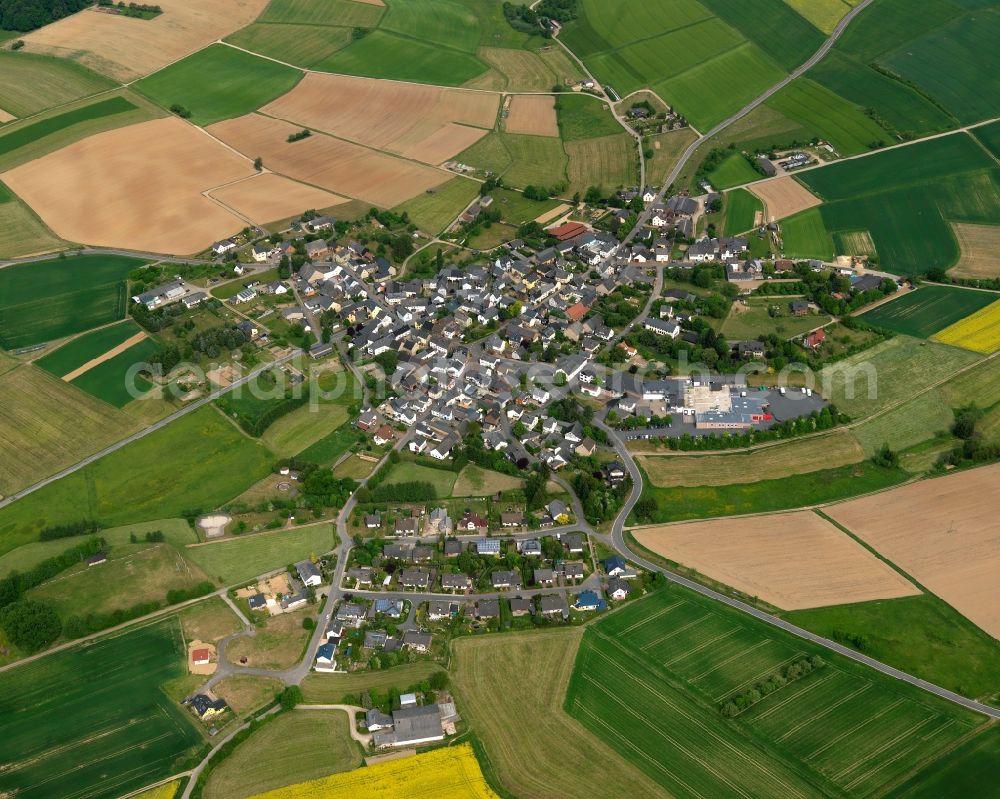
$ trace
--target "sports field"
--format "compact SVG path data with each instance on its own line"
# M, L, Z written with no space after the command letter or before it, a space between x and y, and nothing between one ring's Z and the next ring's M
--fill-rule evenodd
M227 585L232 585L292 562L330 551L336 544L331 524L316 524L308 526L251 534L186 547L183 551L185 557L193 562L213 578Z
M252 22L263 9L268 0L215 0L210 4L192 0L172 0L168 11L150 20L136 20L125 16L100 13L94 9L68 16L25 36L26 50L30 52L43 52L77 61L100 73L121 81L132 81L171 64Z
M882 343L861 353L825 367L820 373L818 390L841 410L857 420L892 405L898 405L912 398L917 392L943 380L978 361L979 356L962 350L901 335Z
M33 211L29 208L4 185L0 182L0 258L13 258L52 252L63 246L63 242L50 231Z
M0 510L0 551L6 551L35 538L42 527L93 518L108 526L181 515L188 510L211 509L233 498L270 471L273 461L271 454L263 446L252 442L212 407L206 407L182 417L168 426L124 447L92 464Z
M756 221L763 221L764 205L756 196L745 189L738 189L725 194L723 214L723 235L731 236L746 232L754 228Z
M79 392L34 366L22 366L0 375L0 425L4 432L0 445L0 494L8 495L46 477L138 429L138 424L132 419L101 402ZM0 544L0 550L6 551L7 547Z
M946 748L981 723L981 718L835 657L728 608L675 586L630 604L586 631L567 696L568 711L679 798L733 795L760 797L871 795ZM721 717L720 706L788 666L816 654L825 664L772 692L730 721Z
M319 711L297 710L283 715L264 726L243 743L213 771L203 790L204 799L240 799L287 785L320 778L336 772L347 771L361 766L361 756L359 748L349 735L347 714L342 711Z
M6 172L1 178L58 234L67 240L145 251L180 254L196 253L220 238L244 228L246 222L200 194L204 190L253 174L252 163L214 141L201 131L178 118L161 118L94 135ZM85 196L88 203L78 201Z
M781 232L783 247L783 254L788 257L817 258L831 261L835 254L832 237L825 226L823 216L819 208L810 208L786 218L781 225Z
M71 102L116 87L114 82L79 65L67 60L22 51L14 52L3 50L0 54L0 71L5 78L0 90L0 108L19 118L30 116L47 108Z
M837 467L862 461L864 454L848 431L838 430L827 434L758 447L752 451L702 455L671 455L640 454L634 455L653 485L659 487L725 485L741 482L749 475L766 475L771 478L787 477L821 468Z
M383 207L392 207L449 180L450 174L426 165L406 160L323 134L315 134L303 140L288 143L288 136L299 132L302 126L256 114L217 123L208 129L211 134L250 158L262 157L265 167L293 179L324 188L338 195L359 199Z
M902 295L863 314L860 318L873 325L920 338L927 338L992 304L1000 298L999 294L948 286L928 285ZM956 340L948 340L944 342L955 344Z
M748 597L759 597L773 606L791 610L902 597L920 593L917 589L897 573L827 521L810 510L790 513L637 528L632 531L637 542L650 551L738 590Z
M940 331L933 337L935 341L960 347L984 354L990 354L1000 349L1000 299L980 310Z
M199 125L205 125L246 114L259 108L276 97L292 89L303 75L297 70L222 44L214 44L136 83L135 88L167 109L178 104L189 111L191 121Z
M28 799L58 796L113 799L173 774L203 739L185 710L163 693L163 684L185 675L183 638L176 616L46 657L27 667L16 668L0 675L5 711L0 718L7 767L0 774L0 790Z
M560 764L559 795L568 799L587 799L594 796L594 788L613 770L616 786L624 795L667 799L668 793L604 741L603 731L594 734L565 712L563 703L583 630L575 628L479 637L463 637L455 641L451 679L459 711L466 718L484 744L491 766L503 786L521 799L549 799L552 794L552 763ZM523 678L529 669L534 676L530 679ZM540 750L548 753L544 759L538 756Z
M1000 475L1000 466L990 465L902 487L875 497L864 498L829 507L827 514L901 568L988 633L1000 638L1000 610L993 598L996 571L1000 566L1000 536L993 521L1000 512L1000 498L994 488ZM912 535L913 530L920 530L920 536Z
M58 339L122 319L126 313L127 274L147 262L124 256L101 255L97 256L72 256L11 266L0 270L0 345L7 349L15 349Z

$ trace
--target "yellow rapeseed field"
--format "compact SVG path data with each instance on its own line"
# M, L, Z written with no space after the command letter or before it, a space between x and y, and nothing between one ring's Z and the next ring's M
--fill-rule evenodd
M942 343L956 346L984 354L990 354L1000 349L1000 299L975 313L953 324L936 334L933 339Z
M467 745L438 749L428 753L389 761L320 779L289 786L257 795L251 799L353 799L360 796L373 799L409 799L413 797L433 797L437 799L500 799L487 785L471 746Z
M180 780L176 780L145 791L132 797L131 799L174 799L180 784Z

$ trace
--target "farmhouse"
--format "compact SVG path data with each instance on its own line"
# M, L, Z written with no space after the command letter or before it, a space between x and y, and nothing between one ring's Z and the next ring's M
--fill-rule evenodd
M160 306L180 299L187 292L182 281L172 281L132 297L133 302L144 305L151 311Z
M393 712L392 717L393 726L391 730L379 730L373 734L373 744L378 748L413 746L443 740L445 736L442 727L442 714L440 705L434 704L424 706L404 707Z

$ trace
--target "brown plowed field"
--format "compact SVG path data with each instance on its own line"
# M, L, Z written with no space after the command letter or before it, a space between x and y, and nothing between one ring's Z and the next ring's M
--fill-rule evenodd
M251 23L263 10L269 0L168 0L163 6L164 12L150 20L120 16L89 9L71 15L24 36L27 51L45 53L78 60L92 69L122 81L131 81L160 69Z
M1000 225L955 224L953 227L960 246L961 256L957 264L949 270L949 274L959 277L982 279L987 279L1000 277Z
M261 109L263 113L377 149L389 151L428 163L439 164L471 146L493 128L499 106L499 95L328 74L310 73L291 91Z
M557 137L559 136L554 97L545 95L518 95L511 99L508 115L505 123L507 132Z
M337 194L359 199L385 207L392 207L450 179L451 175L443 171L388 155L326 135L317 135L292 143L287 143L287 136L300 130L300 126L256 114L218 123L208 128L210 133L251 158L261 156L266 167L291 178L322 187Z
M212 190L209 195L260 225L298 215L306 210L327 208L349 201L344 197L271 173L266 173Z
M1000 582L1000 492L1000 465L991 465L935 479L917 482L875 495L828 507L826 513L905 571L992 636L1000 639L1000 604L995 593Z
M785 610L793 610L915 595L920 592L900 575L826 520L811 511L646 527L633 530L633 535L640 544L653 552Z
M0 178L15 192L63 239L74 242L172 254L192 254L205 248L214 240L244 228L245 222L200 194L206 189L253 174L252 164L194 127L172 116L97 134L4 173Z
M768 221L781 219L820 204L821 200L810 192L793 178L787 175L773 180L769 180L747 187L764 202L766 208L765 215Z

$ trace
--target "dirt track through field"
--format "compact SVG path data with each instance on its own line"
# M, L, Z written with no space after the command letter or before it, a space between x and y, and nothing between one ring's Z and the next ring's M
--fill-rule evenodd
M263 10L269 0L168 0L163 6L163 13L149 20L128 17L86 9L38 29L24 37L27 52L45 53L65 58L75 59L98 72L123 81L131 81L164 67L251 23Z
M77 377L89 371L93 368L125 351L134 345L145 339L146 335L145 331L140 331L125 341L97 357L90 360L61 378L64 382L70 382Z
M766 209L765 215L768 221L781 219L820 204L821 200L806 189L791 176L786 176L749 186L750 191L764 202Z
M519 95L512 98L510 103L509 112L505 123L506 131L510 133L537 135L556 137L560 136L557 121L554 97L545 95Z
M810 511L637 528L632 532L638 542L651 551L785 610L794 610L915 595L920 592L900 575L826 520Z
M301 129L297 125L258 114L250 115L218 123L207 128L210 134L251 158L260 156L267 168L291 178L322 187L336 194L359 199L385 207L392 207L450 179L451 175L441 170L392 156L324 134L314 134L306 139L289 143L287 137Z
M826 513L908 573L992 636L1000 639L1000 605L995 595L1000 579L1000 528L996 521L1000 514L1000 463L929 480L924 480L872 496L827 507Z
M295 216L309 209L324 209L347 202L347 198L271 173L266 173L211 190L207 194L242 215L261 225Z
M250 161L224 147L198 129L172 116L100 133L8 171L0 177L19 196L64 240L94 245L179 255L195 254L217 240L243 228L246 222L200 194L206 189L255 174Z
M485 135L494 125L499 106L499 95L311 72L291 91L260 109L260 113L320 131L379 150L384 150L427 163L437 165L468 148Z

